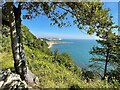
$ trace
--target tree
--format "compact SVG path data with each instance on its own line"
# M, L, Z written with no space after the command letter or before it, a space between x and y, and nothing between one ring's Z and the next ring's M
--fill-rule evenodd
M118 53L117 49L118 47L117 45L118 41L117 37L118 37L114 32L113 34L113 30L120 28L114 23L113 24L112 18L114 17L111 15L108 16L108 21L106 21L110 23L106 23L101 29L101 33L98 35L100 39L98 40L96 40L100 46L97 46L93 47L91 51L90 50L90 54L94 55L92 56L94 57L90 59L95 63L89 66L93 66L98 67L100 65L99 69L100 68L101 70L101 65L102 67L104 63L104 68L102 68L104 72L103 80L107 75L107 70L108 64L112 63L111 64L116 61L118 61L118 56L117 58ZM95 65L96 64L98 65Z
M19 2L15 3L11 2L8 3L8 2L3 5L3 15L4 17L2 19L4 24L8 25L10 27L11 41L12 51L14 59L14 64L15 62L14 68L15 66L16 73L20 74L20 75L23 80L27 78L28 81L29 79L28 74L31 74L29 75L34 76L30 71L27 66L26 62L24 49L23 46L21 30L21 12L22 10L26 10L27 13L24 15L23 16L24 19L31 19L37 17L35 16L43 15L47 16L50 20L51 19L53 25L57 23L58 27L66 26L70 26L71 24L71 23L67 17L68 14L70 14L73 19L73 23L77 25L79 29L86 29L90 35L95 32L99 35L103 32L100 31L107 26L105 25L108 25L112 23L108 21L108 17L107 12L108 14L109 9L102 9L103 3L99 2L82 2L78 3L74 2L75 3L69 2L62 3L58 2L42 2L38 3L34 2L25 2L23 3ZM33 82L35 77L30 77L33 78L31 82ZM62 11L58 10L61 9Z
M117 34L115 44L115 48L113 49L114 53L112 54L116 57L112 60L113 65L114 63L115 69L110 71L108 74L109 76L108 75L108 80L113 82L114 79L115 81L115 79L119 81L120 83L120 36L118 35Z
M90 82L90 79L92 81L95 77L93 72L92 71L88 71L85 69L83 69L82 72L82 79L88 81L86 82Z
M117 45L116 47L117 41L117 35L114 34L116 33L112 33L112 30L108 30L107 32L106 30L104 37L99 40L96 40L98 44L101 44L99 46L95 46L91 49L90 54L94 55L93 56L91 59L93 63L94 62L92 65L89 66L94 66L98 67L100 65L100 67L98 68L102 68L103 69L104 73L103 80L107 75L107 68L110 67L110 64L113 66L116 61L118 61L118 59L117 54L118 56L117 51ZM95 64L99 64L99 65L95 65ZM104 68L101 67L103 67L104 64Z
M27 65L24 51L22 39L21 28L21 3L18 4L18 8L16 8L13 4L13 2L8 2L10 3L6 3L6 8L8 13L6 14L8 14L7 17L9 17L5 20L6 19L2 20L7 22L5 24L9 26L10 28L11 42L12 50L14 61L14 65L16 73L19 74L22 80L25 80L29 83L33 83L36 78L34 74L30 71Z

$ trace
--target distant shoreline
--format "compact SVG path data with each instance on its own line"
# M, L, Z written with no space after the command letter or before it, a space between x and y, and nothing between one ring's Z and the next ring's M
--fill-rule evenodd
M56 41L47 41L48 47L49 48L50 48L55 44L69 44L73 42L68 42Z

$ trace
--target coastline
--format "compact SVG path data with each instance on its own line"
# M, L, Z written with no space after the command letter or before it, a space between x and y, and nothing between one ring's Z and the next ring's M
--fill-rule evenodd
M69 44L73 42L68 42L56 41L47 41L48 47L49 48L50 48L55 44Z

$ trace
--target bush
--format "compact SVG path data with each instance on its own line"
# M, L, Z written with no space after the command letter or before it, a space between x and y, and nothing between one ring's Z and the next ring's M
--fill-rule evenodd
M115 80L118 80L119 84L120 82L120 71L118 70L112 70L112 71L108 73L108 82L113 82L113 78Z
M88 83L89 81L94 79L94 73L91 71L83 70L82 73L82 79L87 81Z
M70 90L80 90L80 87L77 85L71 85L70 88Z

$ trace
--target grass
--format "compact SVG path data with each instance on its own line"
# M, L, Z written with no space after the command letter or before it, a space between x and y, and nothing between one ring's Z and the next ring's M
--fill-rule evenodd
M68 62L67 63L71 60L69 56L61 58L63 60L65 60L65 62L60 61L60 63L58 62L53 62L54 55L51 55L51 53L49 49L48 49L46 44L41 44L42 42L36 38L36 37L32 35L27 28L26 26L25 29L23 33L24 39L25 44L24 46L27 63L31 71L37 76L38 76L40 83L39 87L42 88L69 88L72 86L78 86L81 88L115 88L119 87L119 83L116 81L114 81L114 84L108 83L107 80L101 81L103 80L98 79L94 79L93 81L88 82L84 80L81 79L82 75L81 74L82 72L80 68L78 67L74 67L74 63L72 61L71 63L72 67L70 69L63 64L59 64ZM4 46L0 47L1 48L3 48L0 51L0 63L2 67L2 70L7 69L9 68L14 70L14 62L10 46L10 41L10 37L5 37L5 36L2 38ZM77 74L77 73L81 73L79 74L81 75ZM24 26L21 27L24 28ZM49 52L49 53L47 52L48 50ZM67 55L65 54L64 54L62 55ZM27 36L29 35L30 37ZM9 41L9 44L6 43L8 43ZM67 59L68 57L68 61ZM78 72L76 73L74 72Z

